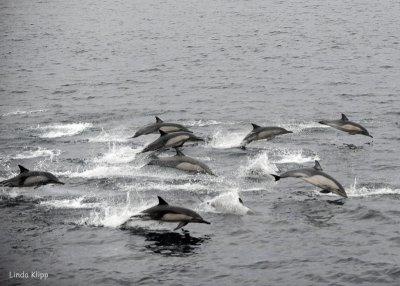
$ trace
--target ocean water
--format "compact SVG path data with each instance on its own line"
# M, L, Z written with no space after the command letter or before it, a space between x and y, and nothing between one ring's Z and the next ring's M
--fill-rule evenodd
M399 285L400 277L400 155L400 62L399 1L277 1L273 0L169 1L20 0L0 2L0 180L16 176L20 164L30 169L50 171L67 184L23 189L0 188L0 285L377 285ZM187 126L206 142L184 145L183 152L207 163L218 176L192 175L175 170L146 165L149 159L138 152L159 136L155 134L128 139L142 126L153 122L155 116ZM212 224L188 224L183 231L172 231L176 224L134 220L127 229L120 226L133 215L157 203L158 194L171 204L192 208ZM324 170L342 184L349 196L343 205L329 204L337 196L320 194L318 188L298 179L273 180L270 175L301 167L312 167L318 159ZM283 127L294 132L271 140L251 143L246 151L235 148L252 128L250 123ZM323 119L340 119L341 113L366 127L374 138L358 135L353 136L317 123ZM23 271L29 278L10 277ZM174 155L173 150L162 155ZM243 199L246 208L237 201Z

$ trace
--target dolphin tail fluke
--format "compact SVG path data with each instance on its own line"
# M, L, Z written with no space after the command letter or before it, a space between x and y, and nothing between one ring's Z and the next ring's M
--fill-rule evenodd
M281 178L281 177L277 175L272 174L270 174L274 177L275 181L279 181Z
M187 225L189 223L187 222L182 221L183 222L180 222L176 228L173 229L176 230L177 230Z

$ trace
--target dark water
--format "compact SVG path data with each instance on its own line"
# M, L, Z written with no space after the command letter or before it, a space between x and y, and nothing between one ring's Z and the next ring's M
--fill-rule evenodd
M400 280L400 185L399 172L400 64L399 1L190 1L23 1L0 2L0 143L0 179L16 176L18 163L30 169L51 171L67 184L63 186L45 186L38 189L1 189L0 212L0 285L7 285L398 285ZM218 176L194 175L146 165L147 159L138 153L158 135L150 135L128 140L138 128L153 121L155 114L166 120L183 124L207 140L205 144L184 146L184 154L205 161ZM172 230L176 224L135 221L126 229L119 228L130 216L156 203L157 194L175 205L186 206L199 212L212 225L188 224L185 232ZM275 183L269 174L300 167L312 167L315 159L319 159L325 171L341 182L349 196L344 205L328 204L336 196L319 194L317 188L300 180L288 179ZM267 126L282 126L294 132L267 142L255 142L245 151L234 148L251 128L251 122ZM342 113L366 127L374 137L352 136L317 123L320 119L337 119ZM9 276L23 271L31 276L32 271L49 274L46 280L33 277L16 279ZM245 215L247 209L237 202L239 195L255 215Z

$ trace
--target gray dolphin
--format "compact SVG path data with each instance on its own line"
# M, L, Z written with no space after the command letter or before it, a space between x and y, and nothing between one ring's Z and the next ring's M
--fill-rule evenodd
M322 168L317 160L315 160L315 166L312 168L302 168L288 171L280 175L281 176L271 174L275 179L277 181L282 178L294 177L295 178L300 178L307 182L312 184L323 189L320 193L329 193L331 192L341 196L347 198L347 195L342 185L332 177L327 174L323 172Z
M176 155L171 157L162 157L160 158L156 156L147 164L150 165L158 165L158 166L174 168L184 171L195 173L205 173L216 176L214 174L208 166L200 161L190 157L186 156L176 147Z
M359 124L356 123L351 121L347 118L345 114L342 114L342 115L341 119L337 120L323 120L318 123L330 126L337 129L348 133L351 135L359 134L367 136L374 138L369 133L366 128L365 128Z
M294 133L292 132L280 127L262 127L253 123L252 122L253 130L248 134L247 134L240 144L240 148L245 149L245 146L250 143L254 141L261 140L265 139L270 140L279 135L291 133Z
M161 130L159 130L161 136L156 140L144 148L141 152L142 153L150 151L155 151L162 150L174 147L181 147L187 141L204 141L204 139L200 138L189 132L183 132L185 131L180 132L166 133Z
M24 167L18 164L20 170L20 174L12 178L0 182L0 186L13 187L35 187L35 189L43 185L50 184L65 184L62 182L52 174L48 172L38 171L31 171Z
M156 122L152 124L150 124L141 128L131 137L129 138L135 138L140 136L149 134L156 133L160 130L166 133L176 132L181 131L192 132L182 125L174 123L171 123L165 122L158 117L156 115Z
M169 205L164 199L158 196L159 204L141 212L147 215L154 220L158 220L168 222L179 222L178 226L173 230L176 230L183 227L189 223L201 223L210 224L210 222L204 220L200 215L193 211L189 209L181 207Z

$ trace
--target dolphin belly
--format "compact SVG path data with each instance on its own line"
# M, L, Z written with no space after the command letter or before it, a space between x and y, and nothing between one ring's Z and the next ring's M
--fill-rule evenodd
M170 222L176 222L187 221L187 222L192 220L192 217L184 214L168 213L167 213L163 215L160 220Z
M165 145L167 147L173 146L179 143L183 142L191 137L187 135L180 135L175 137L174 137L168 140Z
M162 127L161 127L158 129L162 131L166 133L174 132L182 130L181 129L175 126L164 126Z
M355 125L351 124L346 124L341 126L342 130L344 130L348 132L359 132L364 131L361 128Z
M305 181L321 188L331 190L340 189L340 187L332 180L324 176L320 175L313 175L315 176L305 177L301 178Z
M45 184L49 182L49 179L47 177L43 176L33 176L25 179L22 186L24 187L28 187L40 185Z
M187 162L183 162L176 165L176 168L184 171L188 171L199 172L204 171L204 170L201 166Z

